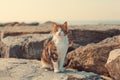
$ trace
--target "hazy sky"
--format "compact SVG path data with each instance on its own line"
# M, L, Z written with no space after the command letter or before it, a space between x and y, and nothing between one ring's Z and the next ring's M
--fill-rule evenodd
M120 0L0 0L0 22L9 21L45 21L49 20L56 21L62 21L67 20L65 21L78 20L120 20Z

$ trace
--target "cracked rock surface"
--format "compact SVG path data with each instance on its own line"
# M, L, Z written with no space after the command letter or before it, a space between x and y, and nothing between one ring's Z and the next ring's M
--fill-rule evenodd
M40 61L36 60L27 60L23 59L7 58L0 58L0 80L103 80L99 75L91 72L79 71L81 72L70 70L65 70L65 72L63 73L55 73L52 71L46 71L43 69L41 67Z

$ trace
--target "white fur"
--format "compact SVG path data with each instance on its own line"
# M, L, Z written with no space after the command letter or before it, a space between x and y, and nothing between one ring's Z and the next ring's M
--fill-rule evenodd
M55 73L59 72L58 60L57 62L52 61L54 69L54 72L57 72Z
M54 72L62 72L64 71L64 68L63 67L65 58L68 48L68 36L66 35L64 35L64 33L61 29L60 27L58 30L58 32L55 32L57 33L53 35L53 41L54 41L57 48L58 58L58 62L56 63L55 64L54 68ZM58 67L55 67L56 66L58 65ZM58 35L59 34L61 35ZM54 65L54 64L53 63L53 65ZM58 70L59 70L60 71L58 71Z

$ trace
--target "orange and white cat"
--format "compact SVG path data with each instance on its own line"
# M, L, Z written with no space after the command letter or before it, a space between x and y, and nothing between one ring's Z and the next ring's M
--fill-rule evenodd
M63 72L64 70L64 68L63 67L65 58L68 48L69 41L68 40L68 30L67 23L66 21L63 25L59 25L55 24L53 26L53 36L51 41L47 41L44 47L43 52L41 58L42 67L44 68L48 68L52 67L54 70L54 72Z

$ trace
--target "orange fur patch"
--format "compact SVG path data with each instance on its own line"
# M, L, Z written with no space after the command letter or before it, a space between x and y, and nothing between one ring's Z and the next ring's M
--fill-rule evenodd
M66 36L68 32L67 23L66 21L63 25L58 25L54 23L53 28L53 32L54 34L58 31L58 27L59 29L60 27Z
M41 58L41 61L45 64L53 66L52 63L51 59L52 60L55 62L58 60L57 50L55 45L53 41L51 41L47 43L44 48L43 51Z

